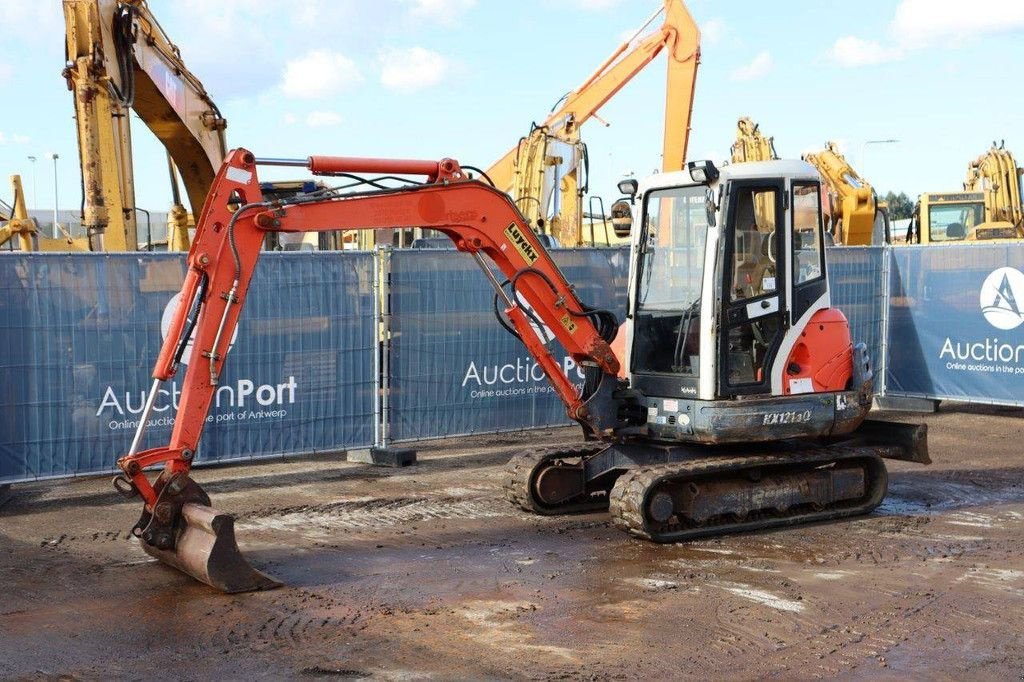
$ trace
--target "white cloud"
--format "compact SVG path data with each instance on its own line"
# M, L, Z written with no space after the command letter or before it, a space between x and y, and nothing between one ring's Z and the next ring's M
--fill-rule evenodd
M51 31L56 30L63 24L61 4L54 2L27 2L23 0L0 0L0 14L3 18L5 31L8 38L16 38L26 32L32 36L45 35Z
M289 112L284 114L282 118L283 122L287 125L293 125L297 123L299 119L294 113Z
M428 88L436 85L441 82L451 69L450 61L438 53L421 47L404 48L386 48L378 55L381 68L380 81L386 88L402 92L411 92Z
M343 54L325 49L309 51L305 56L287 62L284 70L281 89L285 95L302 99L315 99L336 95L349 89L362 82L363 78L354 62Z
M14 134L8 135L1 131L0 132L0 145L4 145L9 143L18 144L27 144L31 139L27 136L19 134Z
M906 56L908 51L932 47L948 48L991 35L1010 32L1024 32L1024 2L1018 0L912 0L901 0L888 27L890 45L853 36L839 37L827 55L842 66L851 67L875 65L898 60Z
M13 69L10 65L6 63L0 62L0 83L5 82L10 79L13 74Z
M405 4L410 5L410 16L415 19L422 19L436 22L445 25L453 25L457 24L462 15L471 9L476 5L476 0L402 0Z
M623 4L625 0L549 0L549 3L554 2L561 5L567 5L576 9L592 11L603 11Z
M709 45L714 45L720 43L726 31L726 25L723 19L716 17L712 18L700 25L700 30L702 42Z
M751 80L759 78L767 74L773 68L773 60L769 51L765 50L757 54L750 63L743 66L733 71L732 76L733 80Z
M847 67L855 67L882 64L900 59L903 53L900 49L892 47L886 47L875 41L869 41L853 36L846 36L838 38L828 54L830 58L842 66Z
M913 47L924 47L932 45L946 45L949 41L962 42L991 34L1024 30L1024 3L1019 0L972 0L968 3L961 0L902 0L896 10L890 29L894 39Z
M305 120L308 127L326 127L340 125L343 121L342 116L334 111L312 111L307 115Z

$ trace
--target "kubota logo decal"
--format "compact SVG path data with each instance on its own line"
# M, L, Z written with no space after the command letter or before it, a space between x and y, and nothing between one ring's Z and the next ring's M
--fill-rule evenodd
M1012 267L1002 267L992 272L983 283L980 293L980 307L987 321L996 328L1002 330L1013 330L1024 322L1024 318L1020 306L1024 301L1024 274Z

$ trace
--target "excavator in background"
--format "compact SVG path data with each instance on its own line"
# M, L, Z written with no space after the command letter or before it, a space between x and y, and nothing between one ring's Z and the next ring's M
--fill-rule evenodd
M635 76L663 52L667 54L662 170L671 171L683 169L689 133L696 74L700 56L698 28L681 0L663 0L663 5L626 41L621 45L577 88L563 97L543 122L532 124L529 133L485 171L499 190L508 192L534 231L552 234L563 246L593 245L599 240L597 234L603 228L608 239L603 203L597 200L584 212L583 201L588 189L589 160L586 145L581 138L581 127L592 118L600 119L597 112ZM663 21L657 29L648 33L648 29L661 16Z
M765 137L761 131L758 124L748 117L742 117L737 122L736 140L731 147L731 163L739 163L776 160L780 158L775 149L773 137Z
M827 142L823 150L803 155L802 159L817 168L823 182L826 230L835 244L846 245L867 245L891 242L889 217L884 202L879 202L873 187L852 168L834 142ZM764 137L758 125L745 116L737 122L737 138L731 149L733 163L773 160L778 159L773 137Z
M10 179L12 188L12 206L0 201L0 224L0 247L16 238L19 249L24 252L35 251L54 251L58 252L79 251L89 251L89 244L85 238L74 238L66 232L63 239L50 238L41 234L36 220L29 216L20 175L12 175Z
M1012 241L1024 239L1024 211L1021 199L1021 178L1024 173L1003 143L994 143L989 150L969 163L962 192L926 193L920 194L906 237L907 243L947 243Z
M994 142L987 152L969 163L964 187L964 191L981 191L985 193L985 218L987 223L1010 223L1020 231L1024 226L1024 210L1021 198L1021 179L1024 174L1024 169L1018 167L1012 154L1006 149L1004 140L998 145Z
M167 36L144 0L64 0L67 65L63 73L74 99L83 190L82 216L91 251L130 251L139 248L131 142L130 114L133 110L167 149L174 204L169 211L168 244L169 250L186 250L189 243L189 212L181 203L177 178L179 174L193 214L197 215L226 153L225 120L198 78L184 64L178 47Z
M250 566L238 549L231 516L217 511L189 472L267 234L346 229L372 230L422 227L439 231L476 260L495 292L497 321L524 344L587 439L577 447L529 449L510 459L504 479L505 496L520 507L544 515L608 510L616 526L637 537L661 542L849 517L869 512L881 502L888 488L884 457L927 463L926 426L866 421L873 394L873 375L865 344L854 343L846 317L830 305L819 173L803 161L770 161L715 167L711 161L689 162L687 169L619 183L629 201L631 242L626 353L622 363L609 345L620 326L614 314L581 301L510 196L491 184L469 178L458 162L328 157L261 160L245 149L235 149L218 172L197 225L178 308L170 324L129 452L118 460L117 490L142 499L143 511L132 531L147 553L224 592L269 589L281 584ZM422 176L425 182L396 189L330 190L272 200L263 198L257 170L262 163L299 166L321 176L367 174ZM169 444L140 450L161 384L175 374L190 340L195 349L184 375ZM581 386L570 381L555 355L544 325L586 374ZM754 211L759 200L773 209L763 216ZM153 480L145 470L163 467Z

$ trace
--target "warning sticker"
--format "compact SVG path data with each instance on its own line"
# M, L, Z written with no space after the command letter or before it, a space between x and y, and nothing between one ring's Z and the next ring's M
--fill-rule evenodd
M561 317L560 320L561 325L571 334L575 333L578 329L578 325L574 322L568 313L567 313Z

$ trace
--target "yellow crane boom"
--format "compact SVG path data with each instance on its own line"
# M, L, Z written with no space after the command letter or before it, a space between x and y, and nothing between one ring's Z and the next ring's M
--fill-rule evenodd
M198 78L187 69L177 48L163 31L144 0L63 0L68 64L63 72L74 98L84 196L83 222L93 250L122 251L138 248L129 111L134 111L165 147L181 177L193 213L198 214L226 152L225 121ZM170 213L179 227L168 239L180 248L187 248L186 209L177 204Z
M582 228L582 193L579 188L579 169L585 153L580 138L580 127L589 120L637 74L664 51L668 57L662 161L664 171L682 170L688 141L696 74L700 56L698 27L681 0L663 0L663 4L630 39L619 46L580 86L565 96L557 107L542 123L534 125L529 134L488 169L487 173L498 188L510 194L533 228L543 228L550 199L555 198L555 210L551 219L556 237L568 245L580 244ZM660 27L648 34L644 34L659 16L663 18Z

